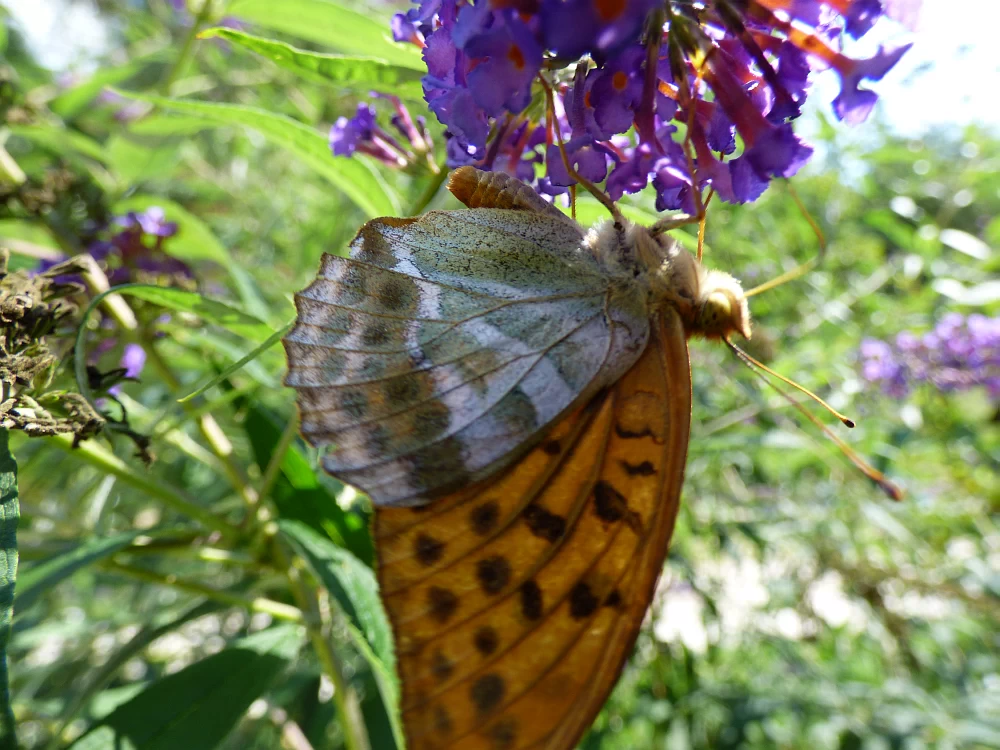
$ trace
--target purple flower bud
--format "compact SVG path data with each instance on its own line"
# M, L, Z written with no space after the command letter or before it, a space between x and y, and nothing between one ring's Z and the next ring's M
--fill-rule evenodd
M140 229L147 234L159 237L171 237L177 234L178 226L177 222L167 222L165 219L165 212L160 206L152 206L145 211L137 214L129 214L129 216L134 218Z
M853 38L859 38L867 33L882 14L882 4L880 0L853 0L845 16L845 29Z

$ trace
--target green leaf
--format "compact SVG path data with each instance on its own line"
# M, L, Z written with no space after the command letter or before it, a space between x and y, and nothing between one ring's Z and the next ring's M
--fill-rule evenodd
M106 141L105 148L110 164L110 168L122 181L134 183L167 178L175 171L178 165L177 145L145 142L126 131L115 134Z
M371 217L398 214L399 207L391 195L388 186L371 166L358 158L336 158L331 153L325 136L309 126L285 116L250 107L167 98L128 92L121 92L127 96L190 115L200 115L222 124L248 127L257 131L276 144L284 147L329 181Z
M359 651L372 668L381 694L386 716L391 723L397 747L405 747L397 710L398 702L398 689L395 676L395 657L391 630L378 594L378 585L373 571L347 550L298 521L279 521L279 529L338 603L347 618L346 624Z
M108 156L100 143L76 131L53 126L41 125L16 125L9 127L11 134L25 138L40 146L58 154L79 154L102 163L108 163Z
M298 446L293 442L282 457L281 471L270 493L280 519L300 521L318 533L327 535L370 567L374 561L374 551L368 527L368 517L354 508L346 510L340 507L335 497L320 481L314 468ZM256 462L262 471L269 464L280 441L287 421L269 412L258 403L247 401L240 407L246 410L244 428Z
M130 211L141 212L155 206L162 208L168 221L176 221L180 227L177 235L170 239L170 255L187 261L211 260L226 266L231 265L232 259L228 251L202 220L174 201L159 196L137 195L117 202L114 206L114 214L124 214Z
M90 539L68 550L29 567L21 575L16 600L19 613L32 606L41 594L69 577L79 570L111 555L127 546L139 536L151 532L135 529L109 537Z
M87 80L55 97L49 104L51 110L65 120L70 120L88 105L104 88L124 81L135 75L154 58L134 59L121 67L99 69Z
M207 600L189 607L178 614L172 610L157 611L152 622L148 622L126 643L112 653L105 662L88 670L83 679L74 685L74 692L60 713L58 729L51 734L59 737L84 708L89 708L90 716L103 716L110 713L113 707L101 712L95 704L100 701L99 692L114 680L122 666L131 659L140 655L150 643L167 634L177 630L187 622L222 609L225 605L213 600ZM134 683L136 693L142 689L141 683Z
M235 0L227 7L227 13L262 26L325 45L338 50L370 56L423 73L427 70L417 46L392 41L388 19L363 14L328 0L283 0L279 3L269 0Z
M273 333L268 339L241 358L224 369L209 381L190 393L176 400L182 403L190 400L200 395L228 378L248 363L257 358L260 354L269 349L281 339L291 328L294 323L294 320Z
M213 122L203 117L193 116L180 116L172 114L160 114L154 112L129 125L128 129L129 133L139 136L162 136L179 135L188 136L215 126Z
M318 578L334 597L350 621L363 635L380 662L388 668L394 670L395 661L390 627L378 596L378 585L373 571L350 552L299 521L279 521L279 529L291 543L298 554L304 558Z
M376 58L323 54L306 51L278 41L258 37L230 29L221 27L207 30L199 34L200 38L218 37L243 47L270 60L303 78L316 82L342 87L368 90L373 88L394 93L399 96L415 98L421 96L422 90L420 79L423 73L412 68L392 64Z
M73 750L176 750L214 750L242 717L252 702L263 695L294 657L302 641L302 628L295 626L279 626L260 632L235 642L224 650L158 680L104 718L100 725L72 745Z
M5 750L15 750L17 746L14 718L10 700L9 679L7 668L7 649L10 637L14 595L18 564L17 538L16 534L19 518L17 475L17 464L9 448L9 431L0 427L0 749Z
M222 327L244 338L261 340L271 336L273 328L260 320L226 303L205 297L199 293L172 288L141 284L127 284L113 288L110 292L138 298L171 310L193 314L208 322Z
M223 327L243 337L254 340L266 338L272 334L272 329L261 321L224 303L204 297L199 293L152 285L136 284L126 284L108 290L94 297L82 315L78 326L74 351L74 372L80 393L90 402L94 401L87 375L87 355L85 341L88 320L94 309L110 294L119 294L136 297L168 309L194 314L206 321Z

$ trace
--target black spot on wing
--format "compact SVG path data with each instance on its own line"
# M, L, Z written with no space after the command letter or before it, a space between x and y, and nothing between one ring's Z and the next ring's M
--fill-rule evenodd
M499 507L497 502L493 500L489 500L476 506L470 511L469 522L472 529L477 535L484 536L490 533L496 526L499 516Z
M509 562L503 556L492 556L478 561L476 568L477 577L484 592L490 595L498 594L506 586L510 579L511 569Z
M423 566L428 567L432 566L442 558L445 545L441 541L434 538L425 533L420 533L414 541L414 553L418 560Z
M458 599L454 593L447 589L440 587L434 586L428 589L428 600L430 608L430 613L433 619L442 624L448 621L455 612L458 606Z
M470 688L470 697L474 706L479 714L485 714L496 708L502 702L506 688L504 681L499 675L490 673L482 676L475 681Z
M494 653L499 644L499 637L495 629L488 624L477 629L474 635L473 641L478 652L484 656Z
M651 476L657 473L656 469L650 461L644 461L638 464L632 464L627 461L623 460L619 462L628 475L633 476Z
M527 580L519 588L522 613L526 619L532 621L537 620L542 616L543 610L542 590L534 580Z
M444 682L450 677L454 670L454 663L449 659L438 649L432 659L431 668L432 673L439 682Z
M587 583L580 581L571 590L569 599L570 603L570 614L573 619L580 620L590 616L596 609L598 605L598 600Z
M614 523L624 519L627 525L638 534L642 529L641 518L638 513L629 508L627 499L607 481L601 480L595 483L593 493L595 512L600 519L607 523Z
M523 513L523 517L531 533L535 536L545 539L550 542L554 542L561 538L565 532L566 522L564 518L551 512L539 505L532 503L526 507Z

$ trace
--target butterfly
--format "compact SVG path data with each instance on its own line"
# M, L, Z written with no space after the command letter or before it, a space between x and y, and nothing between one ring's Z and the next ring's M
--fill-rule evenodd
M706 268L665 234L629 222L620 216L587 231L512 176L462 167L450 175L449 190L469 208L408 218L381 218L366 222L350 245L350 257L324 255L317 280L296 297L298 322L284 340L289 366L286 383L296 389L303 437L323 449L323 469L368 493L375 507L373 525L381 595L395 635L404 731L409 749L515 750L572 748L588 728L619 677L652 598L677 515L689 437L691 390L688 337L751 336L747 301L733 276Z

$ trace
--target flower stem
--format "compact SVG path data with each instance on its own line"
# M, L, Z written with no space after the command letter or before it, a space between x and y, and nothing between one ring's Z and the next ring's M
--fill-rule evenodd
M330 642L328 628L324 625L318 599L311 592L310 587L302 578L302 567L290 558L281 543L274 537L272 545L275 560L280 568L285 571L294 599L306 616L305 623L314 649L322 669L332 681L334 687L333 698L340 716L347 750L372 750L357 694L344 675Z
M244 608L250 611L268 614L277 619L299 623L303 622L303 613L299 608L263 597L247 598L224 591L210 588L194 582L182 580L172 575L164 575L144 569L136 568L113 562L102 565L103 569L149 583L165 586L208 598L232 606Z
M147 353L149 363L173 394L181 390L180 382L163 359L150 335L141 331L135 314L121 295L114 293L106 295L100 302L105 310L119 325L127 341L141 345ZM251 510L255 509L259 497L233 458L233 445L210 413L201 413L195 418L200 431L212 452L219 460L230 483ZM111 288L105 273L90 256L80 256L80 261L86 265L82 275L88 287L96 294L102 294ZM180 403L186 411L194 411L195 403L185 401Z
M195 520L226 537L236 536L236 529L223 519L211 513L183 494L169 485L153 477L136 471L127 463L92 440L82 442L74 448L74 436L68 432L48 438L50 443L86 461L92 465L153 497L174 510Z
M174 62L163 79L159 87L161 94L168 95L173 84L187 63L195 40L202 26L209 17L214 0L203 0L202 6L193 21L185 36L180 50Z

